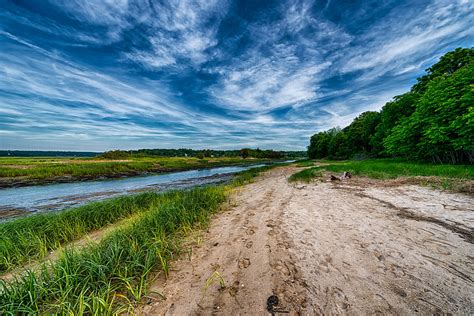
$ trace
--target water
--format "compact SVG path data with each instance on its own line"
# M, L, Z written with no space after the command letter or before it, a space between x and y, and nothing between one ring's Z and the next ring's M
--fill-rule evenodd
M178 188L185 188L198 185L223 182L230 179L234 173L253 168L258 167L263 165L248 165L246 166L239 166L221 167L209 169L195 170L163 174L107 180L52 184L39 186L30 186L4 189L0 189L0 218L8 218L14 216L26 215L32 212L58 210L68 207L119 195L149 190L164 190Z

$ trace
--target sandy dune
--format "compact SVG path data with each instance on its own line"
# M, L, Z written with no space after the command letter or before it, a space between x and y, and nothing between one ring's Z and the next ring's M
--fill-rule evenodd
M419 314L450 313L463 315L474 314L474 248L473 244L474 224L473 198L465 195L447 193L414 186L384 187L353 180L337 183L289 184L286 178L298 169L290 167L272 169L253 183L236 192L227 211L216 216L202 242L189 256L175 263L168 280L157 280L152 289L163 294L166 298L149 304L140 311L146 314L191 315L202 314L249 314L266 315L267 297L274 294L281 300L277 308L282 312L309 314ZM206 282L216 270L216 281L206 289ZM226 288L219 287L220 275L225 282Z

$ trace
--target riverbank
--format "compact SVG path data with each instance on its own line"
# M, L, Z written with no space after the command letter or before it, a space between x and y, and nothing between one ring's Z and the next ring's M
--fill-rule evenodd
M160 192L187 189L194 187L227 183L233 179L236 173L255 168L262 165L249 164L245 165L219 167L178 172L107 180L68 183L8 188L0 190L0 221L34 214L60 211L68 208L80 206L88 203L100 201L111 198L144 192Z
M0 189L4 188L61 183L107 179L111 179L158 174L199 169L207 169L217 167L243 165L269 162L269 159L241 158L233 158L225 157L200 159L193 157L135 157L122 160L112 160L92 158L49 158L45 157L11 158L0 157Z
M162 274L167 275L171 272L169 262L184 253L182 242L186 236L207 227L211 215L223 207L228 195L233 188L247 183L260 173L272 167L261 167L240 172L227 186L210 186L183 191L175 191L159 194L150 192L137 196L127 196L120 200L110 201L110 207L116 212L129 214L138 206L138 212L121 220L113 227L109 226L84 235L97 218L110 217L115 221L118 217L97 212L97 205L89 205L90 211L97 214L93 216L83 209L81 213L66 212L50 215L52 218L37 216L0 225L3 230L2 237L16 235L18 240L37 239L45 242L40 247L51 245L57 249L48 252L48 261L31 262L18 268L15 272L3 274L0 278L0 309L9 313L74 313L113 314L125 312L132 313L134 308L140 304L148 297L149 283ZM78 227L83 228L80 233L84 237L62 246L63 231ZM51 220L61 227L48 227L60 238L56 240L40 225L51 225ZM0 246L5 253L9 252L8 247L14 244L2 242ZM29 236L22 236L25 229L30 231ZM83 220L79 222L74 215L80 215Z
M349 180L332 182L325 178L309 183L291 183L287 179L302 168L285 167L271 170L232 195L230 208L225 212L214 216L209 230L199 237L189 254L172 265L172 273L166 278L160 278L152 284L151 290L160 293L137 311L148 315L165 314L174 315L197 314L265 314L268 308L285 312L307 314L472 314L474 289L472 275L473 258L474 200L471 196L404 184L385 187L384 180L375 180L356 176ZM278 305L266 304L272 294L278 297Z

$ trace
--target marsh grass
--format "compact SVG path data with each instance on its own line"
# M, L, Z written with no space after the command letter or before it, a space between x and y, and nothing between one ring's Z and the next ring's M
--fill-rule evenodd
M405 161L394 159L376 159L372 160L350 161L343 163L330 165L321 167L329 171L338 172L349 171L356 175L362 175L379 179L392 179L403 176L433 176L447 178L470 179L474 179L474 166L470 165L446 165L423 163Z
M133 175L147 172L170 171L174 171L221 166L252 163L266 160L223 157L216 158L200 159L193 157L148 157L134 158L136 157L124 160L111 160L91 158L78 158L74 159L60 158L0 158L0 178L17 178L19 177L38 180L51 179L57 177L90 178L109 177L117 175Z
M66 248L56 261L43 263L39 268L19 275L11 282L0 281L0 309L5 315L32 314L109 315L123 313L133 313L133 309L145 298L149 297L149 284L161 273L168 276L171 260L186 251L182 243L185 237L198 229L204 228L209 224L210 216L222 206L232 188L252 181L261 172L273 167L269 166L240 172L229 185L210 186L183 191L176 191L158 194L150 193L118 198L108 201L112 212L117 208L134 209L138 207L139 213L122 225L112 231L97 243L92 243L80 248ZM89 205L71 210L67 219L54 214L41 216L35 219L28 218L10 223L9 230L1 232L20 236L28 227L36 231L31 236L39 235L45 238L50 237L40 234L48 226L51 232L60 228L49 227L50 220L65 225L56 227L76 226L76 216L83 218L84 223L91 219L104 213L96 210L97 206L107 202L99 202L93 207ZM213 274L212 282L218 282L222 286L226 286L223 278ZM40 253L35 247L46 248L40 241L37 245L28 249L33 253ZM59 243L58 238L51 238ZM85 223L77 226L90 225Z
M139 194L119 197L98 202L93 202L86 205L65 210L60 212L40 214L14 220L0 224L0 273L8 271L20 265L32 260L40 259L47 256L49 252L58 248L62 245L82 237L88 233L124 219L136 213L146 211L160 203L165 199L165 195L152 192L148 192Z
M88 314L107 314L116 313L135 306L146 296L150 276L158 271L167 275L169 271L169 261L181 252L179 236L197 227L203 227L207 225L210 217L226 199L227 189L223 187L207 187L187 191L164 193L159 204L153 205L151 210L143 213L125 227L120 227L96 244L91 244L80 249L66 249L55 263L43 265L40 271L31 271L10 283L3 282L0 286L0 309L8 313L37 313L80 314L78 311Z

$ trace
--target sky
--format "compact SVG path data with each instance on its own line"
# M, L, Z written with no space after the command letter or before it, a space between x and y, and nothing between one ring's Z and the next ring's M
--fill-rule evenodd
M159 148L194 148L235 149L245 147L285 150L305 150L311 134L337 126L345 127L363 111L378 110L394 96L407 92L419 76L443 54L457 47L472 47L474 43L474 1L466 0L310 0L244 1L210 0L185 1L123 0L38 0L15 1L0 0L0 149L101 151L115 149Z

